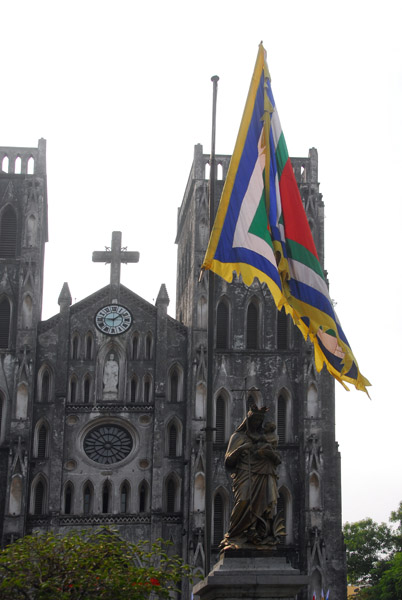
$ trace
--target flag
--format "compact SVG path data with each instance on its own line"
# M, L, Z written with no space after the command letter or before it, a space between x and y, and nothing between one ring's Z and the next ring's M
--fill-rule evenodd
M312 600L316 600L316 596L315 591L314 589Z
M318 372L325 365L330 373L348 389L344 382L353 383L357 389L364 390L369 383L361 373L334 310L323 271L320 263L287 150L272 91L265 51L261 43L240 127L202 269L210 269L231 283L234 271L241 276L246 285L251 285L255 278L267 284L279 311L283 306L306 338L310 337L315 349L315 361Z
M329 594L330 592L328 588L327 593L325 599L325 600L329 600Z

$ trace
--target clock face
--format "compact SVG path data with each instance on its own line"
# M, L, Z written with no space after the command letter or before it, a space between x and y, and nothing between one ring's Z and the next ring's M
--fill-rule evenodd
M116 304L108 305L100 309L95 316L95 323L97 328L103 333L110 335L115 335L122 334L130 328L132 321L132 317L130 311L123 306Z

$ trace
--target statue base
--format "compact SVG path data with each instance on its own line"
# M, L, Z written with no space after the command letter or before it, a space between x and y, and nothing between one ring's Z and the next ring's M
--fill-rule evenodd
M206 578L193 587L193 595L201 600L262 600L266 599L277 600L293 600L299 591L308 584L309 576L303 575L286 562L286 557L274 556L272 552L266 551L226 550Z

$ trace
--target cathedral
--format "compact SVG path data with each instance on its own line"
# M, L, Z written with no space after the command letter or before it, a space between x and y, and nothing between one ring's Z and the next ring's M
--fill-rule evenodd
M154 306L140 297L141 290L131 290L120 284L120 263L138 261L137 253L121 250L121 232L113 232L111 250L93 255L93 260L110 263L110 284L79 302L73 303L67 282L59 293L59 313L47 320L41 320L45 244L47 240L46 142L41 138L37 148L0 147L0 533L2 546L35 531L64 532L109 525L129 540L165 538L171 540L177 553L195 567L197 578L204 576L206 373L208 275L197 281L209 236L208 205L208 178L209 156L196 144L193 163L178 215L176 241L178 247L176 319L168 316L169 292L162 283ZM214 435L212 473L212 564L218 559L218 546L227 529L233 504L230 473L225 469L223 460L229 436L242 421L250 404L269 407L269 418L276 423L282 461L278 470L278 508L285 519L286 535L276 551L310 579L309 589L298 596L305 600L317 591L330 589L332 599L346 599L346 571L341 518L340 456L335 438L335 381L326 371L316 372L312 348L283 312L278 312L267 287L256 282L247 288L239 277L230 284L216 277L214 308L215 316L213 374ZM313 147L306 158L291 159L320 260L324 266L324 204L319 189L317 152ZM216 203L219 199L231 156L217 155Z

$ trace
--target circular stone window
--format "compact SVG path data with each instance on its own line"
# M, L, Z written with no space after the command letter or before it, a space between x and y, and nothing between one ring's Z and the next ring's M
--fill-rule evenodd
M114 464L126 458L133 448L133 439L129 432L125 429L116 425L101 425L91 430L85 437L83 446L85 452L90 459L101 464Z

